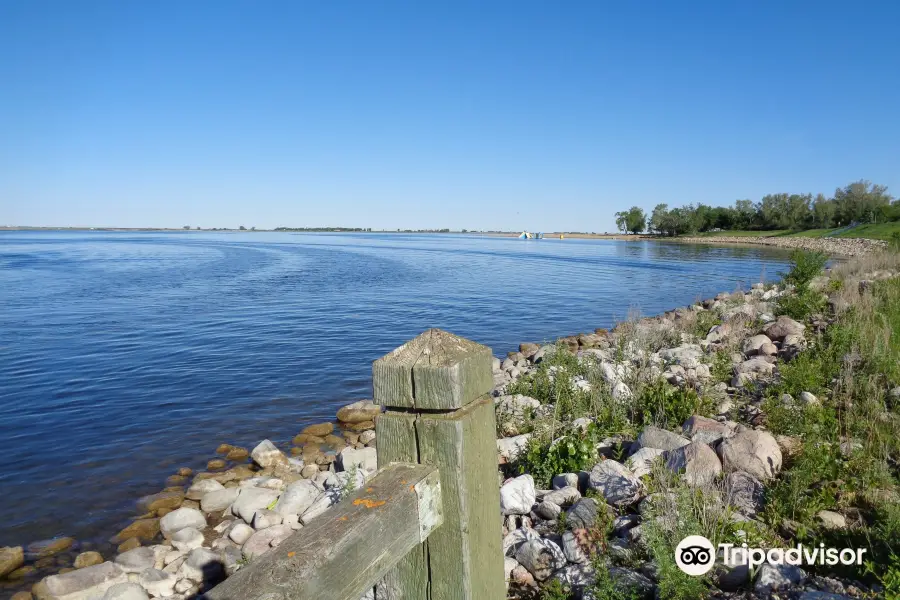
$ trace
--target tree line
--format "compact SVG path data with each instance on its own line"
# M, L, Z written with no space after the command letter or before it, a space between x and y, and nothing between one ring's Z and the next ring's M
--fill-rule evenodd
M861 180L837 189L831 198L824 195L778 193L766 195L758 203L748 199L736 201L733 206L715 207L703 204L690 204L670 209L668 204L657 204L649 218L639 206L615 214L617 227L625 233L639 233L646 230L659 235L673 236L715 230L800 230L833 228L864 223L877 223L900 220L900 201L893 198L884 186Z

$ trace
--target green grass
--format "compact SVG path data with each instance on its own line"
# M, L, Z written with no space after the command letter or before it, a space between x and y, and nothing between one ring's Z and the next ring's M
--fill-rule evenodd
M780 230L761 231L751 230L744 230L705 232L692 235L687 237L800 237L819 238L824 237L840 228L826 228L822 229L811 229L802 231ZM861 225L835 236L839 238L863 238L890 241L892 235L896 234L900 235L900 221L886 223Z
M785 234L786 237L806 237L815 238L824 237L830 233L837 230L837 228L826 228L822 229L813 229Z
M861 225L835 237L852 238L864 238L890 241L892 235L896 234L900 234L900 222L889 222L889 223Z
M789 233L791 233L787 230L775 230L769 231L747 230L728 230L724 231L713 231L694 234L690 234L686 237L772 237Z
M767 389L763 409L768 418L768 426L773 433L796 436L802 443L798 454L788 459L779 478L767 489L764 521L775 530L787 519L796 523L798 542L822 542L835 547L868 547L866 571L900 594L900 570L897 566L897 554L900 550L900 502L897 493L900 488L897 466L900 453L900 420L886 392L900 381L900 279L877 282L870 296L852 298L852 305L822 335L811 337L809 349L780 367L779 382ZM814 515L822 509L837 510L858 520L850 529L836 531L822 531ZM805 406L787 405L779 399L784 392L796 397L804 390L817 394L822 405ZM847 568L843 574L861 578L865 573ZM854 444L842 447L850 439Z

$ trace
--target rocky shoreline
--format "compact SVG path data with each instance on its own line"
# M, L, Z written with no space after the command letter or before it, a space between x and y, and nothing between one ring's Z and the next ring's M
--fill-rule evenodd
M806 350L810 337L828 325L820 317L805 323L777 314L777 301L790 290L784 286L755 284L750 291L729 293L660 315L561 339L550 345L524 343L504 359L494 358L494 396L498 428L498 476L506 576L511 598L559 598L571 596L539 596L551 584L588 600L600 600L598 581L605 582L613 597L654 598L661 584L660 567L645 557L660 522L678 514L675 489L706 490L731 527L749 530L762 511L763 493L798 446L796 438L768 433L761 397L753 392L776 378L782 365ZM138 500L138 516L102 546L65 538L34 542L25 547L0 548L0 590L13 600L92 598L118 600L193 598L279 544L364 483L377 469L375 422L381 408L364 399L339 409L336 422L308 426L281 448L265 439L252 449L222 444L204 472L181 468L166 480L164 490ZM878 592L856 580L809 574L798 568L764 566L753 573L744 565L715 573L713 597L768 597L781 592L803 600L854 598ZM599 418L579 414L571 407L586 402L595 410L635 405L639 386L654 390L657 381L661 404L688 398L693 403L680 422L648 422L603 436ZM850 528L851 516L824 509L817 515L824 528ZM884 271L861 275L859 289L896 273ZM811 405L820 400L806 391L784 402ZM577 462L556 459L577 456L583 451L582 468L559 469ZM816 290L828 291L828 276L816 280ZM672 488L653 487L668 476ZM546 447L535 443L543 436L553 441ZM705 414L695 412L706 401Z
M884 251L888 245L885 241L861 238L823 238L801 237L731 236L716 236L714 237L684 237L674 238L673 241L688 243L719 244L741 244L762 245L790 249L798 249L821 252L826 254L847 257L863 256L872 253Z

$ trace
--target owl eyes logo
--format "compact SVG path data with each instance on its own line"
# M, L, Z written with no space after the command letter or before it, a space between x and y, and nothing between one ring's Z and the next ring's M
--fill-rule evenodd
M675 558L677 566L685 573L694 576L700 576L705 574L713 567L715 560L715 552L712 544L706 537L695 535L684 538L675 549Z

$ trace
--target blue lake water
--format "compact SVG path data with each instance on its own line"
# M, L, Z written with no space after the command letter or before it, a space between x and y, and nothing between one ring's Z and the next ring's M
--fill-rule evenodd
M610 325L636 310L647 316L777 275L787 262L787 253L772 249L590 240L534 240L458 235L237 233L4 232L0 234L0 505L0 545L23 543L56 535L108 537L134 513L134 499L163 488L165 478L182 465L201 470L220 442L251 446L265 437L284 443L310 423L333 419L339 405L371 395L371 361L431 326L440 327L491 346L499 357L525 341L542 341Z

